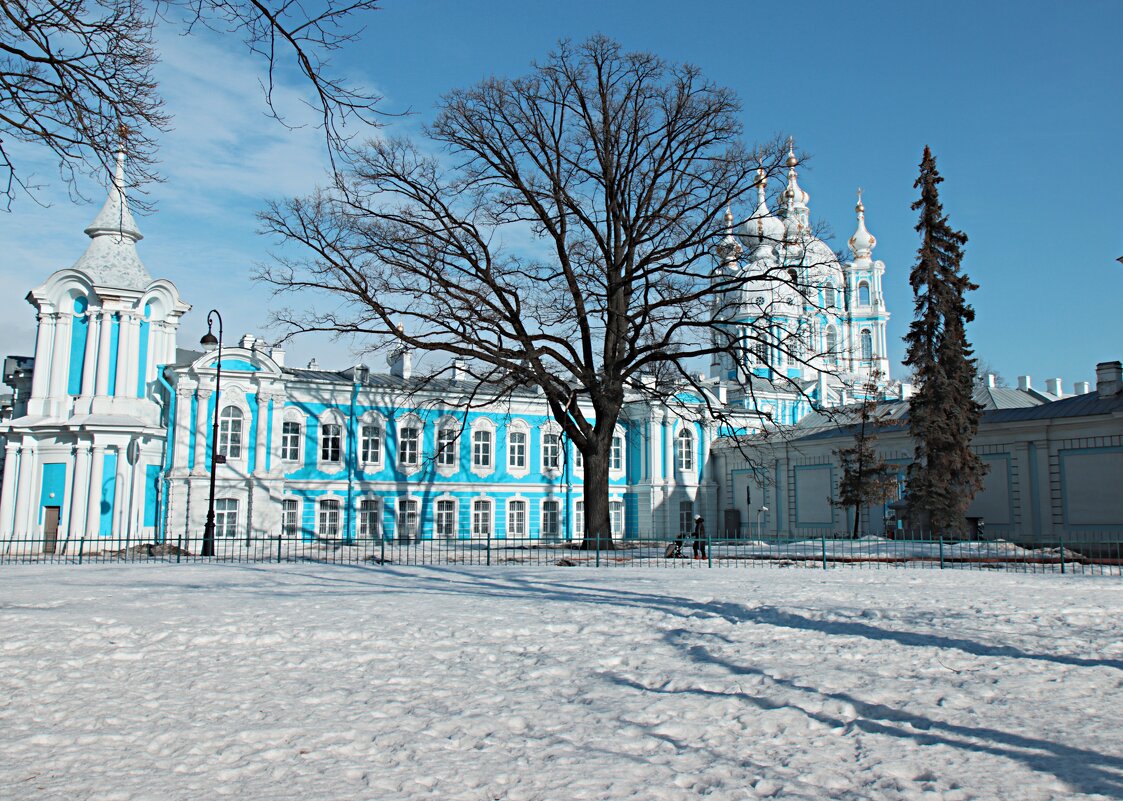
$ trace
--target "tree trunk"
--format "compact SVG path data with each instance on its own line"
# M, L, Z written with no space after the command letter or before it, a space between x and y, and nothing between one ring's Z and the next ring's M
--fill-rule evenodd
M595 452L584 455L584 503L586 532L582 544L582 550L612 550L614 546L611 532L609 498L609 454L611 442L607 447L596 448Z

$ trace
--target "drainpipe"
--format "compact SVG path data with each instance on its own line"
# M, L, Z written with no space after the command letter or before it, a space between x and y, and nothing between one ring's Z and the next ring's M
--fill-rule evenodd
M347 454L346 458L347 470L347 498L344 519L345 540L352 543L355 538L352 531L353 515L354 483L355 473L357 469L356 450L357 429L355 413L355 406L360 385L357 381L353 381L348 421Z
M173 450L170 446L170 441L175 432L175 420L177 396L173 388L164 376L164 370L168 365L159 365L156 374L157 379L168 393L169 399L168 404L167 431L164 441L163 468L160 478L162 489L160 496L160 505L157 518L157 529L155 539L158 543L163 543L165 539L168 496L170 489L170 481L168 477Z

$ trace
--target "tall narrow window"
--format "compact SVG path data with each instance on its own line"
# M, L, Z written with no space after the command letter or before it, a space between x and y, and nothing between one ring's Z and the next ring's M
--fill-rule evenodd
M527 468L527 432L523 430L508 429L508 468L511 470L521 470Z
M492 528L492 508L491 501L482 499L473 500L472 509L472 537L487 537L491 534Z
M695 470L695 452L694 437L690 429L684 427L679 433L676 438L676 448L677 464L678 470L686 472Z
M415 426L404 426L399 429L399 465L405 467L413 467L419 464L420 443L421 429Z
M227 406L222 410L219 421L218 454L228 459L236 459L241 458L243 434L243 412L236 406Z
M217 537L226 538L233 538L237 536L238 528L238 501L234 499L215 499L215 532Z
M858 287L858 304L861 306L866 306L870 305L870 289L869 285L866 281L862 281Z
M456 501L449 499L438 499L436 503L436 536L445 539L454 539L457 534L457 522Z
M557 539L560 533L560 502L556 500L545 500L542 504L541 511L542 515L540 536L544 539L550 540Z
M480 430L473 431L472 439L473 445L473 467L484 469L490 469L492 466L492 432L488 430Z
M457 463L457 428L446 427L437 430L436 437L437 456L436 461L439 467L455 467Z
M543 471L555 471L560 469L561 465L561 439L558 433L550 431L546 431L542 433L542 467Z
M319 537L325 539L338 539L340 535L341 500L332 498L320 499L318 507L319 515L317 532Z
M679 505L679 534L688 534L693 530L694 506L692 501L682 501Z
M327 463L339 463L341 459L342 439L342 425L335 423L322 423L321 428L321 461Z
M573 449L574 457L574 467L579 470L583 470L584 464L584 457L582 452L575 445Z
M282 460L286 461L295 462L299 461L300 455L301 433L301 423L293 421L285 421L282 425L282 433L281 456Z
M361 460L363 464L380 464L382 459L382 429L378 424L363 424L360 430L360 444Z
M381 504L378 498L364 498L359 501L358 518L358 536L363 539L378 539L381 531L380 518Z
M282 535L286 538L296 538L301 532L300 509L300 500L291 499L284 499L282 503Z
M574 528L576 536L585 536L585 524L584 501L579 500L575 502L574 519Z
M397 534L400 539L408 541L416 538L419 531L419 501L412 498L401 498L398 502Z
M826 336L826 344L827 360L831 363L837 362L838 348L838 338L836 330L833 326L828 328Z
M526 501L520 500L511 500L507 502L507 536L510 538L525 538L527 535L527 505Z
M863 329L860 336L861 358L865 361L870 361L873 357L872 336L869 329Z
M623 470L624 438L618 435L613 437L611 444L609 467L611 471L619 471Z
M612 537L619 537L623 535L624 529L624 502L614 500L609 502L610 522L610 529Z
M834 286L828 286L825 291L825 307L832 310L836 305L836 292Z

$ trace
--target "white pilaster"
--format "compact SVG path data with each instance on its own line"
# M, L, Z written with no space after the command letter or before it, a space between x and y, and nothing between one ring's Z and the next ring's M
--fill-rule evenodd
M92 449L92 457L90 473L90 482L88 490L87 514L86 535L93 537L98 536L100 529L102 493L103 487L106 446L95 444Z
M16 485L20 455L18 443L8 442L5 447L5 460L2 484L0 488L0 535L11 536L14 532L14 524L13 515L17 489Z
M109 383L109 373L111 361L112 313L103 309L99 316L99 327L97 369L95 385L95 395L104 397L108 395Z
M57 313L53 337L54 341L50 363L49 394L52 399L58 401L66 396L68 387L69 350L72 315Z
M136 397L137 380L138 336L138 328L136 318L130 313L124 313L121 320L118 345L117 384L116 396L121 397Z
M208 425L209 421L208 410L208 401L213 391L207 389L198 389L197 394L197 404L195 426L194 473L200 475L207 474L206 455L206 445L209 434Z
M188 470L189 457L190 435L192 426L191 401L194 394L194 388L181 386L176 388L176 414L174 422L174 441L171 471L177 474L186 474Z
M56 314L41 312L38 316L38 323L35 354L35 368L33 373L31 399L34 400L46 397L50 372L52 350L56 325Z
M70 498L71 502L68 523L68 538L78 538L86 533L87 515L87 504L89 500L89 475L91 447L89 443L80 442L75 445L75 455L71 478Z
M26 537L32 535L31 524L31 511L38 506L37 499L32 497L35 473L38 468L38 461L36 451L31 447L24 445L20 451L20 465L15 513L14 532L17 537Z
M114 511L113 517L114 523L113 535L118 538L123 538L128 531L130 488L130 473L127 455L127 448L118 447L117 452Z
M87 337L85 347L80 396L84 398L89 398L94 394L96 378L100 328L98 310L90 309L87 318L88 322Z
M259 390L256 395L257 417L257 422L255 448L255 474L263 476L266 472L266 461L267 433L269 425L268 412L268 405L271 396Z

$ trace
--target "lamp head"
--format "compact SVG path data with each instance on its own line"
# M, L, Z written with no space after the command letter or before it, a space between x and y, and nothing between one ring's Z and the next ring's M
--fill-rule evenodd
M201 338L200 343L204 348L205 350L209 351L213 350L218 346L219 342L210 329L208 329L208 332Z

